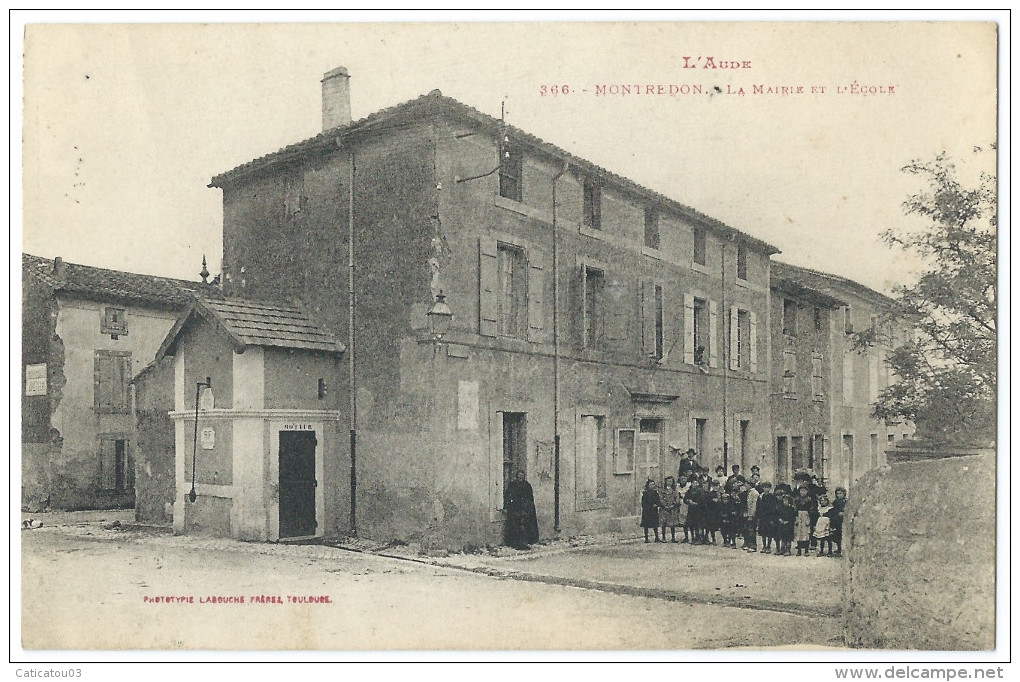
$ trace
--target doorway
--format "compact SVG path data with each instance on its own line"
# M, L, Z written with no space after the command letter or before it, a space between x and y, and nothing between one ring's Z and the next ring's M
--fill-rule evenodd
M527 478L527 466L526 413L502 412L502 419L503 432L502 436L503 470L503 493L505 498L506 488L516 477L518 471L524 472Z
M316 511L316 502L315 453L317 442L315 431L279 431L279 538L314 537L317 528Z
M661 419L641 419L639 423L638 448L635 465L636 471L635 482L636 486L635 507L640 513L640 498L646 482L649 478L655 481L657 486L662 486L660 475L661 467L663 423Z
M786 436L779 436L776 440L777 463L776 476L778 482L788 482L789 460L788 440Z

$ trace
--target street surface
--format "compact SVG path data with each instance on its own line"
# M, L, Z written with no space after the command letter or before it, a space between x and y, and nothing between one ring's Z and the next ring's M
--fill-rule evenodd
M164 530L129 526L125 512L95 512L84 515L38 514L42 528L22 531L22 640L25 649L692 649L839 646L839 560L765 557L713 547L628 542L578 547L554 546L509 556L455 555L440 558L394 557L325 546L255 544L192 536L172 536Z

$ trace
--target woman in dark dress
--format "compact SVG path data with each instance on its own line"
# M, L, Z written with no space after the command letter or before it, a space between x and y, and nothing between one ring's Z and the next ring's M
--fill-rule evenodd
M507 485L504 502L504 508L506 513L505 526L505 544L518 549L527 549L539 540L539 534L533 490L532 486L527 482L523 471L517 471L516 480Z
M661 505L661 500L653 479L649 478L646 482L645 488L642 493L641 500L642 515L640 524L644 531L645 543L649 542L649 528L653 529L655 536L655 542L660 542L658 529L659 523L659 517L658 510Z

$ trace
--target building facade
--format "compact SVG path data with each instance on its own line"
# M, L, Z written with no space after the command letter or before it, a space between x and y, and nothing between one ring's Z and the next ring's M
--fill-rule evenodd
M131 378L153 360L160 343L191 297L186 287L199 288L200 284L92 267L26 255L22 259L22 503L30 508L96 508L131 507L135 500L134 473L135 421L132 412Z
M899 442L913 436L913 424L875 419L871 413L881 391L897 379L884 360L892 348L905 340L908 330L892 322L895 301L848 278L772 261L773 320L772 333L773 358L773 451L779 469L811 468L833 485L850 486L868 470L887 465L886 453ZM861 348L854 332L871 330L875 342Z
M224 199L224 288L227 295L297 299L319 323L348 341L350 355L339 371L340 384L352 387L346 419L356 447L341 454L351 471L353 498L335 497L340 508L353 506L357 532L373 538L417 538L437 545L498 544L501 538L503 489L516 471L524 471L535 490L542 537L634 523L643 482L675 472L677 449L696 448L704 464L769 464L771 434L768 407L769 258L776 248L435 92L353 123L328 116L339 127L213 178ZM441 292L455 315L451 329L438 342L427 330L427 313ZM346 73L332 72L324 81L324 112L346 85ZM334 534L347 532L338 509Z

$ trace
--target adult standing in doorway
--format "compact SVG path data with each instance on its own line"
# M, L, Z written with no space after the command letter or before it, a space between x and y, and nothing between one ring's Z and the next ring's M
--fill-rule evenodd
M508 484L505 492L504 507L506 516L505 521L504 540L506 545L519 549L530 549L530 545L539 541L539 534L536 510L532 485L527 482L524 471L518 470L515 480Z
M678 468L678 479L685 476L688 480L692 480L692 476L696 471L697 465L695 461L696 453L693 448L690 448L684 452Z

